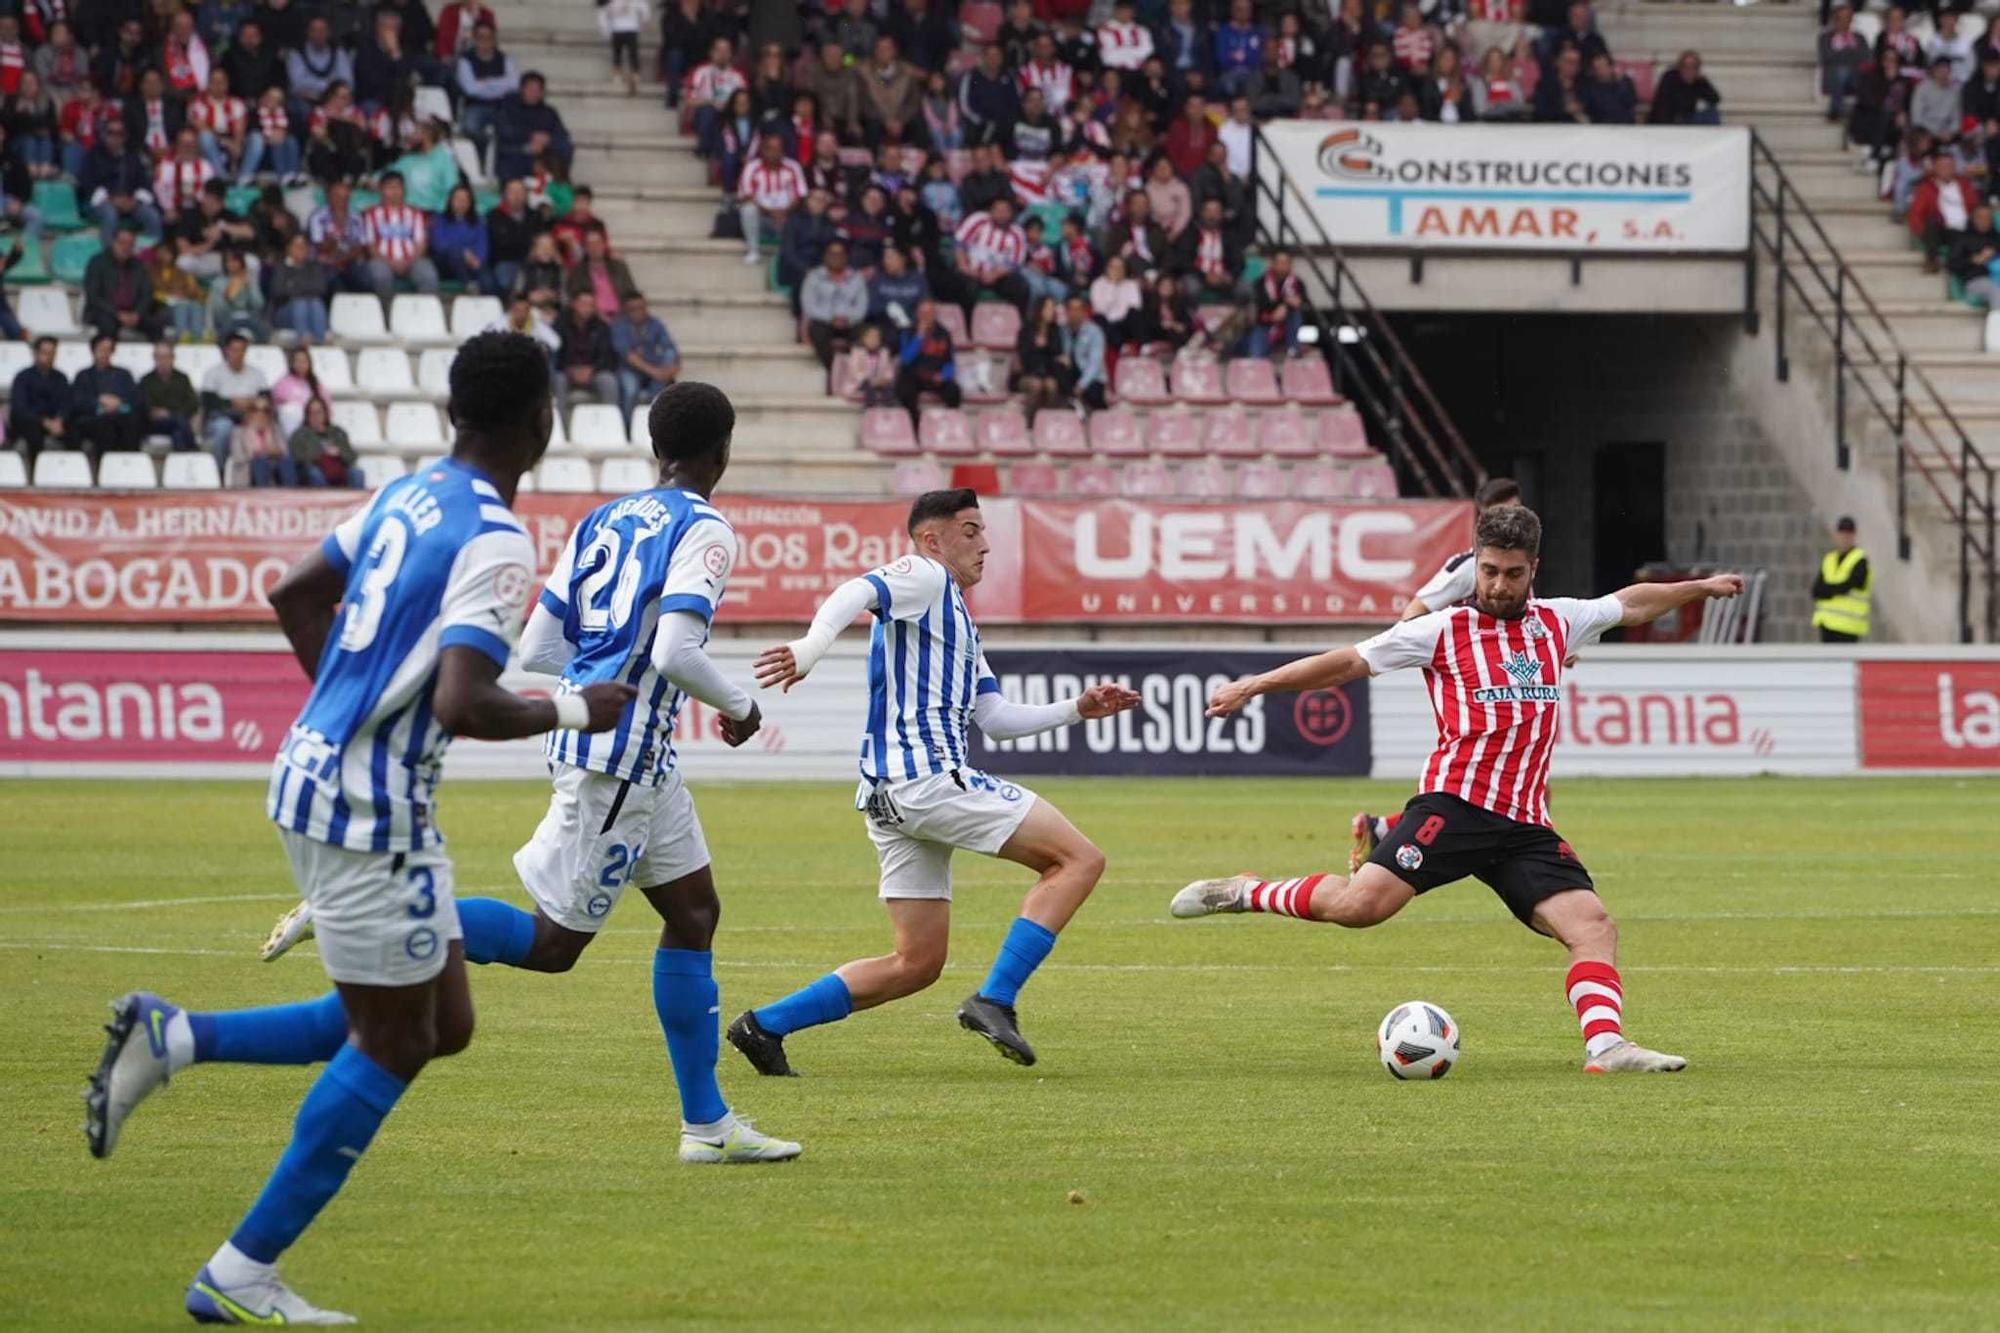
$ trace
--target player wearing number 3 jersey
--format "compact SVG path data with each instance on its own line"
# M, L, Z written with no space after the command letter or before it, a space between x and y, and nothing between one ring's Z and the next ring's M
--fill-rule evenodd
M1674 1071L1686 1061L1637 1046L1622 1036L1622 982L1616 967L1616 929L1579 858L1550 826L1546 783L1557 731L1563 664L1609 628L1647 623L1675 608L1740 592L1742 580L1732 575L1674 584L1640 584L1594 600L1532 598L1540 535L1539 519L1523 506L1503 506L1483 511L1476 527L1476 582L1472 602L1410 619L1364 643L1311 657L1216 689L1209 716L1226 716L1260 693L1333 688L1402 667L1422 667L1438 724L1439 742L1422 775L1419 792L1352 878L1325 873L1268 882L1246 875L1197 881L1178 892L1170 907L1176 917L1257 910L1359 928L1383 923L1420 894L1471 875L1488 884L1523 924L1562 943L1570 958L1565 990L1583 1028L1587 1072Z

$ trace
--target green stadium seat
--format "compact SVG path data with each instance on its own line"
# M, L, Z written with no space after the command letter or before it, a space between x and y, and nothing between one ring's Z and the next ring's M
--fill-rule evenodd
M1245 282L1254 283L1262 277L1268 266L1268 262L1265 257L1252 255L1246 258L1243 278Z
M261 187L253 185L235 185L229 187L225 196L225 210L232 215L240 217L248 213L262 195Z
M499 205L501 194L496 191L475 192L474 200L476 211L483 216Z
M80 212L75 188L67 182L55 180L43 180L34 184L32 196L33 206L40 212L44 226L47 230L64 232L79 230L89 225Z
M1947 273L1947 289L1949 299L1977 310L1987 310L1986 303L1969 292L1964 281L1958 276Z
M56 239L51 246L51 268L55 279L69 285L80 287L88 262L103 248L98 234L94 229L70 234Z
M352 212L358 214L380 203L380 194L374 191L355 189L351 194L349 207Z
M792 288L782 285L778 279L779 263L779 256L773 252L767 264L767 286L769 290L783 295L789 298L792 293Z
M41 285L50 281L50 271L45 258L43 246L39 242L34 244L24 244L22 259L6 275L6 283L13 285Z
M1045 243L1054 244L1055 240L1060 234L1061 224L1069 210L1063 204L1046 202L1033 205L1026 210L1026 216L1042 218Z

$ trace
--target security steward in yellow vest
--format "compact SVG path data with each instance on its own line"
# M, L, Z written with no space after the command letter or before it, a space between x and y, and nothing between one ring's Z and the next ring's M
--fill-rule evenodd
M1867 555L1856 543L1856 524L1852 517L1842 516L1834 527L1835 548L1824 555L1812 589L1816 604L1812 622L1822 642L1849 643L1865 639L1869 630L1871 573Z

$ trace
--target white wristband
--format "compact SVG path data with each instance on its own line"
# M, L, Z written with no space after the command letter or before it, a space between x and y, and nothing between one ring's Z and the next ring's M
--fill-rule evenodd
M587 702L577 692L555 696L553 700L556 717L556 729L581 730L588 725L590 716Z

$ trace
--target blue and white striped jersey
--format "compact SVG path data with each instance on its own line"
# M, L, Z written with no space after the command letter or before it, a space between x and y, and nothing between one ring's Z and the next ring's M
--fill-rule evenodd
M689 610L711 622L735 559L736 538L725 517L697 492L658 488L626 496L596 508L581 521L556 564L541 595L541 606L563 621L564 636L576 649L563 672L560 692L574 692L591 683L621 681L638 690L616 728L598 735L562 730L551 732L545 750L552 760L650 786L664 782L677 761L671 734L685 695L654 669L651 656L661 614Z
M450 459L391 483L323 540L323 554L347 578L341 608L322 655L311 694L277 755L266 810L278 826L351 851L404 852L435 847L444 841L433 821L433 795L449 736L432 715L432 696L442 649L456 645L475 647L504 668L518 635L535 565L533 545L490 481L473 466Z
M959 587L942 563L912 554L864 576L876 592L876 620L871 633L869 668L870 703L860 759L862 777L878 781L903 781L972 766L967 734L976 694L1000 692Z

